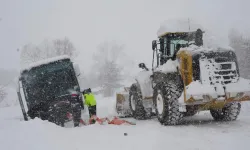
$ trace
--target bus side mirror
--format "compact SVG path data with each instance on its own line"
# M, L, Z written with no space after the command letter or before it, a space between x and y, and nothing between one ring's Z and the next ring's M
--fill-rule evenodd
M157 46L156 40L153 40L152 43L152 50L156 50L154 49L158 47Z

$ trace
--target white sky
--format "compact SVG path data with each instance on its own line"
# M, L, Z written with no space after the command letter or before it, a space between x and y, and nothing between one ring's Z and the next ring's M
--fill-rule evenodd
M136 63L143 62L151 66L152 54L151 45L151 41L157 38L156 33L159 27L160 23L169 18L176 17L187 17L196 19L204 26L215 32L226 39L228 28L235 27L244 31L248 31L250 24L249 18L250 12L250 0L87 0L42 0L38 1L32 0L0 0L0 18L3 18L0 22L0 68L19 69L19 54L16 50L25 44L30 43L38 44L45 39L60 38L67 36L74 44L80 53L79 58L81 61L81 69L88 71L92 62L91 58L93 51L95 51L98 44L107 40L115 40L126 45L126 52Z

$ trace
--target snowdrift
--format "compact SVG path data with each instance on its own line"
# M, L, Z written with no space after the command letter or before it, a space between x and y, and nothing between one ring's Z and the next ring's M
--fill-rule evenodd
M39 119L35 119L28 122L23 121L21 112L19 107L0 108L0 133L1 149L12 150L18 150L22 149L29 150L78 150L82 149L101 150L115 150L119 149L124 150L138 149L149 150L155 149L160 150L166 149L166 140L168 143L168 148L172 150L178 150L182 149L189 150L197 149L208 150L220 150L225 149L229 150L240 149L248 149L246 144L250 139L250 116L240 116L239 120L235 122L225 123L213 122L209 113L197 115L186 120L187 124L182 126L170 127L165 127L159 124L156 120L136 121L137 126L131 126L123 125L119 126L113 125L98 125L98 124L76 128L69 126L63 128L47 121L43 121ZM114 108L115 101L114 97L107 98L97 95L97 112L99 117L103 116L116 115L112 111ZM87 119L87 113L82 117ZM127 132L127 136L123 135Z

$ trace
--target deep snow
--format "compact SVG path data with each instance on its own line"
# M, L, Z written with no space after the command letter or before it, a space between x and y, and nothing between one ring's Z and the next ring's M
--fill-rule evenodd
M20 108L18 106L5 108L0 108L0 147L4 150L87 150L138 150L164 150L168 149L173 150L223 150L221 149L233 150L237 149L244 150L249 150L250 130L250 125L249 104L248 102L243 104L243 110L238 120L234 122L214 122L209 113L210 112L204 112L185 119L187 124L174 127L161 126L156 119L141 121L136 121L136 126L132 126L124 125L120 126L110 125L93 125L74 128L69 124L64 128L55 125L46 121L42 121L39 119L35 119L27 122L23 121ZM115 115L115 98L102 98L101 96L97 96L98 103L97 112L98 116L103 117ZM82 117L87 120L87 110ZM128 134L128 136L124 136L124 132ZM128 120L135 120L129 117Z

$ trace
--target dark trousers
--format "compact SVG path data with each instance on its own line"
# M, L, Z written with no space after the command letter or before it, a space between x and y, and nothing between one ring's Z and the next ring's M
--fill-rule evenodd
M88 107L89 111L89 116L91 119L91 116L96 115L96 105L94 106L90 106Z

